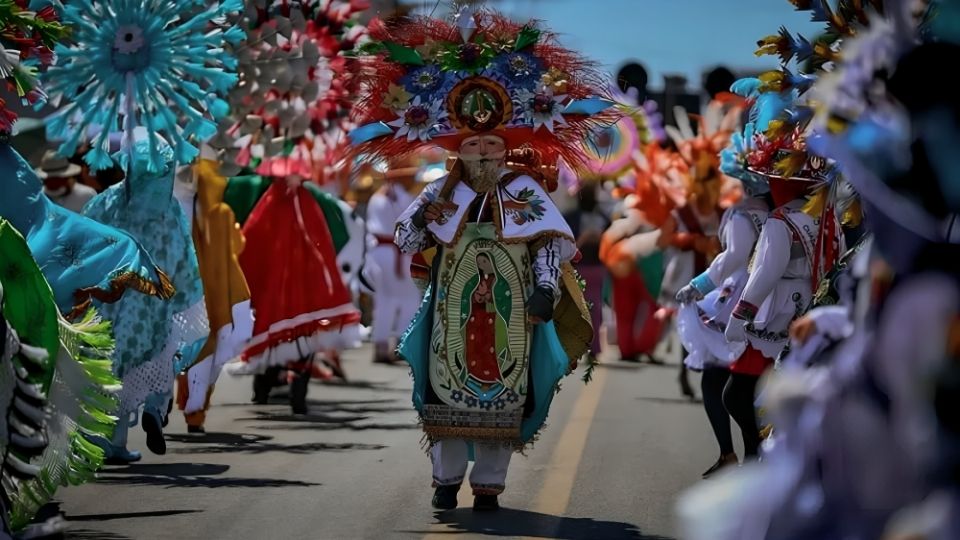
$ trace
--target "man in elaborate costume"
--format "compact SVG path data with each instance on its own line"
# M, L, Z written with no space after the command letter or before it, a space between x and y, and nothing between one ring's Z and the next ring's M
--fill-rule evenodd
M429 185L398 220L396 243L404 253L414 254L436 245L430 282L420 309L397 352L411 365L415 379L413 399L429 442L433 464L434 508L454 509L471 453L476 462L471 475L475 510L497 510L512 453L528 444L541 428L558 383L574 361L586 352L593 335L588 312L569 262L576 252L574 237L544 187L537 167L509 171L505 162L508 152L525 144L547 164L561 154L576 160L576 154L566 142L586 138L594 125L591 116L608 108L611 102L594 97L598 92L574 55L559 48L549 35L531 24L521 27L497 14L460 11L455 25L430 19L403 20L373 31L374 46L385 52L364 58L369 107L351 136L359 152L383 155L403 154L429 144L441 145L459 156L449 175Z

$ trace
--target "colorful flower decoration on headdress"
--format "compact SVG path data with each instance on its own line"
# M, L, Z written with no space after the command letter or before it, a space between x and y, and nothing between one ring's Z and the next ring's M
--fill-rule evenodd
M559 156L575 167L585 160L578 148L596 127L610 125L618 117L601 78L584 58L558 45L552 35L531 23L520 25L495 12L462 7L453 22L423 17L402 19L392 23L371 25L372 42L361 48L361 92L355 115L359 126L349 134L356 153L386 156L408 153L423 145L436 145L455 151L464 138L483 133L499 135L511 150L528 144L544 163L555 163Z
M248 0L242 23L248 30L247 39L237 48L239 83L230 93L231 116L222 121L214 146L224 151L227 168L250 169L267 176L283 176L295 174L318 181L322 180L325 167L338 160L337 153L345 144L344 133L352 98L356 91L355 80L342 51L350 50L365 37L366 28L358 22L358 14L370 6L368 1L306 0L291 3L287 0Z
M1 0L0 5L0 75L6 92L13 93L27 105L42 105L46 100L46 95L37 78L37 69L49 66L54 62L53 45L66 35L66 28L59 22L56 12L51 5L35 11L29 11L28 0ZM0 96L0 134L6 134L11 131L17 115L6 108L6 102Z
M236 59L223 50L224 43L238 44L245 35L238 27L227 27L225 16L243 9L242 0L74 0L63 8L63 20L71 29L70 45L58 45L59 64L48 71L46 77L51 95L59 99L61 107L47 128L50 134L65 141L58 150L64 155L73 155L88 126L97 125L102 127L85 159L93 169L110 168L114 160L109 151L109 133L122 130L125 134L124 149L132 151L134 127L144 127L152 146L163 136L173 146L177 163L190 163L200 152L191 139L202 141L216 134L216 117L227 113L227 105L221 98L236 82ZM153 151L150 158L150 171L160 170L163 164L158 153Z

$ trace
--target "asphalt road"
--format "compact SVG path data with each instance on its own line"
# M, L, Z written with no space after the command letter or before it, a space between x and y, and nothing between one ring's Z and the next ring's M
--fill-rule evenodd
M718 454L700 404L681 398L676 380L676 353L666 366L625 364L606 357L587 387L575 375L565 380L539 442L523 456L514 455L500 513L473 515L468 488L461 490L461 509L438 514L431 507L430 467L410 402L408 369L372 365L368 348L346 353L344 364L350 378L348 384L311 384L309 416L294 417L279 391L270 405L254 406L249 401L252 378L221 377L204 435L186 435L181 415L175 412L167 429L168 453L163 457L146 453L141 463L105 468L98 483L64 489L58 495L59 508L71 525L66 537L111 540L134 539L430 539L455 538L660 539L675 536L673 505L678 493L693 483ZM131 448L146 449L140 428L131 431Z

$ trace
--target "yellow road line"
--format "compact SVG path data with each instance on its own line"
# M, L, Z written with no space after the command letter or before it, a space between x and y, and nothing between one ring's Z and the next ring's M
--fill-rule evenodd
M599 404L608 371L602 368L595 370L592 382L583 389L574 404L568 420L554 450L543 485L535 502L533 511L549 515L560 516L566 512L570 499L591 426Z

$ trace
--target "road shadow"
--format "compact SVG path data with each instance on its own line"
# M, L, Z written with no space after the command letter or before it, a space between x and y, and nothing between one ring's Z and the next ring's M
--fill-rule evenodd
M146 518L153 517L167 517L177 515L198 513L202 510L190 509L182 510L165 510L137 512L115 513L72 515L64 514L64 518L69 522L111 521L113 520Z
M358 443L316 443L284 444L272 442L274 437L266 435L261 435L225 433L206 433L204 434L165 434L165 438L169 441L187 444L186 446L169 448L167 453L188 455L195 454L241 453L250 454L261 454L273 452L278 452L294 454L306 454L319 451L338 452L357 450L379 450L387 447L383 445Z
M660 536L643 535L637 526L628 523L597 520L585 518L562 517L522 510L502 509L494 513L476 513L469 509L459 509L454 511L438 512L435 516L438 523L447 525L453 529L449 534L470 533L498 537L522 537L566 540L674 540L669 538ZM447 534L447 530L440 533Z
M396 399L389 398L385 399L369 399L349 400L351 399L337 400L307 399L308 405L314 405L318 407L363 406L374 406L380 404L397 403ZM277 391L276 396L272 395L270 404L283 405L289 406L288 396ZM250 402L230 402L216 404L217 407L248 407L257 406Z
M313 383L335 388L340 387L344 388L359 389L374 390L378 392L386 392L409 393L411 389L391 386L391 382L387 381L373 381L354 379L349 378L345 381L341 380L311 381Z
M695 405L699 406L702 405L702 398L693 398L679 397L673 398L657 397L641 396L636 398L637 400L651 403L670 404Z
M69 529L64 532L62 537L66 540L135 540L131 537L106 531L87 529Z
M376 444L352 443L326 443L320 442L293 444L285 444L269 442L258 442L253 444L243 445L220 445L216 444L203 446L199 445L169 449L168 453L181 455L238 453L256 455L276 452L300 455L315 452L346 452L356 450L380 450L387 446Z
M420 430L419 424L415 422L409 422L407 423L376 423L354 424L336 425L338 424L314 424L310 423L296 424L293 423L281 425L266 425L246 426L250 429L256 429L268 431L272 430L297 431L335 431L339 430L358 431L379 431L412 430Z
M97 480L97 484L120 485L136 485L189 488L209 488L232 487L251 488L274 487L304 487L317 486L321 484L292 480L265 478L250 478L218 477L230 469L229 465L198 463L171 463L169 464L135 464L122 467L104 469Z
M188 444L213 444L225 446L232 446L243 447L260 443L272 440L271 436L253 434L235 433L208 432L201 434L189 434L167 433L164 434L166 441Z
M364 415L346 416L337 416L320 413L312 411L304 415L295 415L290 413L288 409L281 412L277 412L265 410L259 410L251 411L254 416L250 417L241 417L234 420L238 422L249 421L262 421L294 423L344 424L364 420L370 417Z

